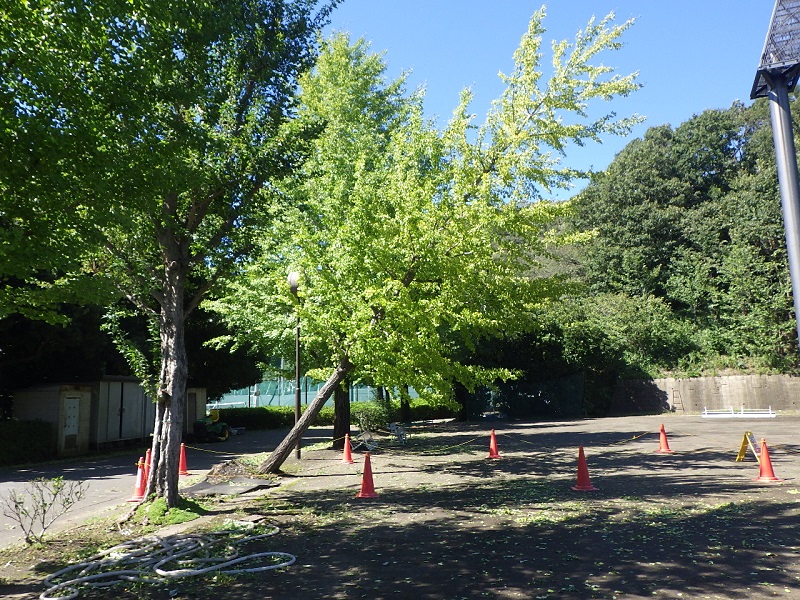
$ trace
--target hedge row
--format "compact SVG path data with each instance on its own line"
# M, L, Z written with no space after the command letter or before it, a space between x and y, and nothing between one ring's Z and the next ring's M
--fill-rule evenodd
M0 438L3 442L0 446L0 466L5 466L46 461L56 457L55 438L51 424L41 421L24 421L6 420L0 422Z
M243 427L249 430L278 429L291 428L294 424L294 406L266 406L254 408L229 408L220 410L220 420L226 423L231 427ZM324 407L313 423L314 426L333 426L333 407Z
M266 406L253 408L229 408L220 410L220 419L232 427L243 427L250 430L275 429L291 428L294 424L294 406ZM387 423L399 421L399 407L393 405L389 411L375 402L359 402L351 404L351 423L357 427L361 421L368 428L385 427ZM455 412L452 408L444 406L435 406L425 403L417 402L411 404L411 413L412 421L419 421L455 417ZM312 426L332 426L334 421L334 407L325 406L314 421Z

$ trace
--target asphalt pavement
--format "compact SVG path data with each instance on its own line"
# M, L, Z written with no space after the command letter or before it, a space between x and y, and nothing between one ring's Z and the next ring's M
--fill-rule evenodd
M147 446L143 445L109 454L84 456L33 465L24 465L0 470L0 548L5 548L24 541L24 536L18 524L3 514L5 501L11 489L23 494L31 480L41 478L50 479L60 476L67 481L85 481L88 485L86 496L54 523L48 531L64 531L79 526L88 518L127 510L129 500L135 491L138 461L145 453ZM202 478L214 465L247 454L272 451L289 431L283 430L244 431L241 435L234 435L224 442L214 443L186 443L187 470L191 473L187 480L195 481ZM310 445L330 439L333 431L329 428L311 428L304 437L303 445ZM293 454L287 462L295 460Z
M701 474L705 459L716 458L713 468L723 466L738 476L740 471L758 475L758 465L748 449L745 463L733 462L747 432L752 432L752 439L757 443L763 438L769 440L770 452L778 477L784 479L786 485L797 486L800 479L800 414L782 414L775 418L703 418L699 415L669 414L554 422L521 423L501 421L464 426L464 431L443 432L443 439L479 430L496 428L499 436L516 433L535 434L536 445L544 448L560 447L568 440L571 452L576 444L585 445L591 461L593 477L602 479L604 473L598 452L603 448L626 448L633 443L657 449L659 444L658 436L659 426L665 424L671 447L683 461L694 461L692 468ZM80 526L89 517L126 511L136 483L137 461L145 452L144 446L105 456L89 456L37 465L28 465L0 471L0 503L11 489L22 490L31 479L62 476L67 480L84 480L90 485L88 495L50 529L64 530ZM246 431L221 443L187 443L187 467L190 474L183 486L203 480L208 470L216 464L242 455L272 451L289 430ZM0 514L0 549L22 542L23 535L11 519ZM332 428L311 428L304 437L303 444L307 446L332 439ZM331 484L325 477L298 478L294 491ZM285 464L289 468L295 460L293 452ZM331 468L341 466L338 461L332 461ZM500 452L504 451L502 437Z

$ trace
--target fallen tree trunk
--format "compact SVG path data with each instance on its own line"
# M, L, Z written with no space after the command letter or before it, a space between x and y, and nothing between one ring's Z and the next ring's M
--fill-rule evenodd
M299 420L277 447L259 466L257 470L260 474L279 473L282 465L300 440L302 436L312 423L335 389L352 368L352 364L346 358L341 360L339 364L326 382L320 389Z

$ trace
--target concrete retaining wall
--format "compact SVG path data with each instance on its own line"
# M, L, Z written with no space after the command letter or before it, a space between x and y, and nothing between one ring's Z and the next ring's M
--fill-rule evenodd
M619 381L612 400L611 414L649 413L670 410L692 414L702 413L704 408L713 409L766 409L770 407L776 412L800 412L800 377L781 375L744 375L679 379L674 378Z

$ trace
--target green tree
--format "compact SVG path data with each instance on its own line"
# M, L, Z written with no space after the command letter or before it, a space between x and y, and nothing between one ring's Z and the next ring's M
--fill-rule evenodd
M670 265L682 248L693 248L699 244L714 246L716 231L708 231L708 220L696 218L696 212L728 192L736 172L749 167L742 152L745 140L741 114L743 109L738 105L727 111L707 111L674 129L669 124L648 129L643 138L632 141L576 200L576 222L579 227L597 232L596 242L587 246L584 262L588 279L596 290L665 297Z
M6 273L38 284L86 281L87 272L94 288L108 282L156 327L160 350L152 473L147 492L165 498L169 507L178 503L178 463L187 375L185 320L222 276L236 269L253 245L253 221L271 214L275 203L274 182L291 171L300 156L303 133L283 125L290 119L297 74L313 61L315 36L328 15L331 2L317 11L316 0L189 1L177 4L130 1L43 0L13 3L0 19L0 92L4 97L0 143L11 159L0 180L5 238L28 236L45 256L35 267ZM6 253L6 266L17 264L21 258ZM45 268L56 276L39 278Z
M686 321L693 328L693 350L673 364L694 371L717 366L786 368L791 365L793 329L788 271L770 127L765 102L757 102L746 108L738 102L726 110L708 110L673 129L667 125L649 129L642 139L631 142L616 158L609 169L575 199L575 224L596 234L584 254L585 275L594 293L622 293L633 298L655 297L664 301L676 318ZM653 359L664 368L670 366Z
M214 304L236 330L255 340L285 340L289 316L297 309L307 345L324 349L333 372L296 427L260 467L262 471L277 471L331 391L343 377L365 378L392 389L408 385L449 395L456 381L469 387L511 375L506 369L485 369L455 360L455 348L473 346L486 336L522 330L531 307L560 293L559 278L528 276L537 269L537 257L546 255L550 225L569 205L537 200L549 189L567 185L576 172L558 163L567 142L598 139L605 133L625 133L637 119L586 118L588 102L627 94L637 88L634 75L619 77L608 68L591 64L599 52L619 47L619 38L631 23L611 25L611 16L577 34L575 42L554 44L554 74L544 81L539 67L544 12L536 12L515 56L515 71L502 77L507 89L494 104L483 125L476 126L468 110L471 96L466 91L448 126L440 132L422 116L421 94L402 95L402 80L385 83L380 58L367 54L363 41L352 45L342 35L327 43L315 71L301 82L301 118L325 125L295 186L285 188L301 208L269 231L262 255L246 282L232 284L226 301ZM285 274L297 270L303 275L298 306L290 305Z

